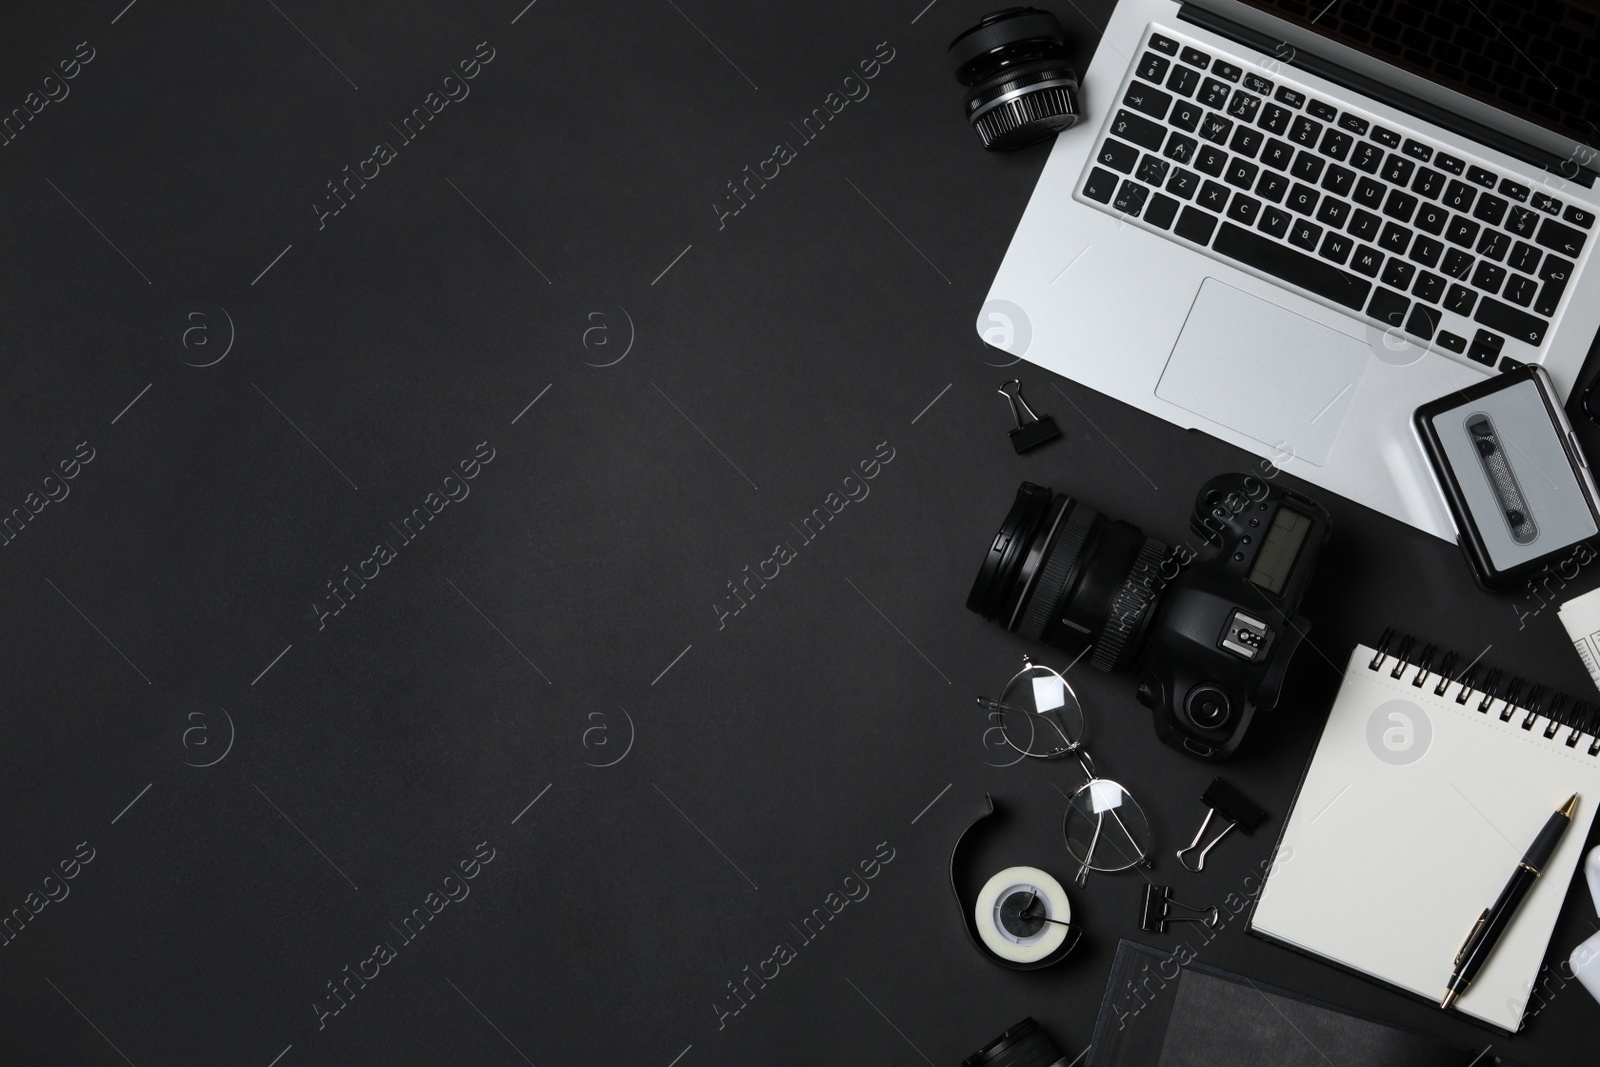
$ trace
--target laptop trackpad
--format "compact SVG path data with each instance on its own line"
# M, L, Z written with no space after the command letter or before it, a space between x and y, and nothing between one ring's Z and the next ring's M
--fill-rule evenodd
M1355 392L1355 385L1373 352L1363 342L1211 278L1204 281L1156 389L1156 396L1295 458L1324 466Z

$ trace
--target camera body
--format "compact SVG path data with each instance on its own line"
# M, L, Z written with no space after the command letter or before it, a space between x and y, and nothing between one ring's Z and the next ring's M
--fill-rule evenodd
M1211 479L1199 492L1189 522L1190 530L1204 542L1200 557L1167 581L1159 571L1154 580L1167 584L1145 640L1145 654L1139 667L1137 697L1152 710L1156 734L1163 742L1201 760L1220 761L1233 755L1259 708L1275 707L1289 663L1310 625L1298 612L1318 555L1332 530L1328 510L1307 497L1250 475L1230 474Z

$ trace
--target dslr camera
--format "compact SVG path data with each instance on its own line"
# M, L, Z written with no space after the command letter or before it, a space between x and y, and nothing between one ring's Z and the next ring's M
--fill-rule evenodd
M1152 710L1157 736L1168 745L1202 760L1219 761L1232 757L1259 708L1275 707L1289 663L1310 624L1298 612L1318 554L1332 530L1328 510L1304 495L1243 473L1216 476L1200 489L1188 526L1203 543L1198 552L1181 545L1174 551L1126 521L1112 519L1068 495L1024 481L989 550L967 600L967 608L1017 634L1088 658L1089 665L1104 672L1138 671L1137 697Z

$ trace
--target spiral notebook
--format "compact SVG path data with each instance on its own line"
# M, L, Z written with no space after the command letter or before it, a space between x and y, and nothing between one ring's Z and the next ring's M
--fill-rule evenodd
M1454 957L1480 913L1493 902L1545 821L1573 792L1581 795L1575 821L1482 972L1457 1002L1457 1010L1509 1033L1518 1029L1600 798L1600 710L1471 662L1461 670L1462 657L1390 632L1374 647L1357 646L1279 842L1277 856L1251 916L1250 932L1297 948L1437 1004L1451 973Z

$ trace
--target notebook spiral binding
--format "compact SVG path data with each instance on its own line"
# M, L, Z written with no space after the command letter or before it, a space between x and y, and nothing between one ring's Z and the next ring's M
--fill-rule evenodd
M1451 686L1457 687L1453 700L1463 706L1475 699L1475 711L1488 716L1492 711L1501 722L1509 722L1520 712L1520 728L1532 732L1543 718L1542 735L1554 740L1564 727L1568 731L1563 744L1576 750L1584 734L1589 735L1588 755L1600 757L1600 706L1559 693L1546 696L1545 686L1534 684L1524 694L1525 680L1517 676L1507 680L1499 669L1483 670L1475 659L1457 674L1460 655L1428 643L1418 650L1416 638L1386 628L1367 667L1376 672L1384 669L1389 659L1394 661L1388 669L1391 678L1398 679L1411 670L1410 684L1418 689L1428 686L1436 697L1445 697Z

